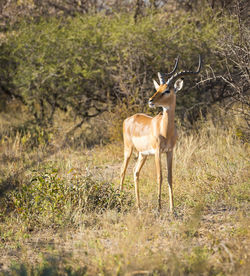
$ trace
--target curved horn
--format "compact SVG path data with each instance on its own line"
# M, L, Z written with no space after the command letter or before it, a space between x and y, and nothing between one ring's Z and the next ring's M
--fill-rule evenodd
M159 72L158 71L158 76L160 83L161 84L165 84L164 76L168 76L168 77L174 74L177 68L179 60L179 56L177 56L173 70L169 73L165 73L163 74Z
M179 56L177 56L175 64L173 70L169 73L165 73L165 76L170 76L175 73L176 70L178 65L179 60Z
M181 77L185 75L194 75L199 73L201 69L202 62L201 55L199 55L199 62L198 67L196 71L182 71L178 73L177 73L170 78L167 82L168 86L169 85L176 80L176 79Z

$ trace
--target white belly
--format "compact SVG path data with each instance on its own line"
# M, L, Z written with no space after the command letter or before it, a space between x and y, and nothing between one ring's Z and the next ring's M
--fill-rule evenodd
M141 155L154 155L155 154L155 150L153 149L149 149L151 150L147 150L139 153L143 154Z
M140 152L149 151L147 150L152 148L151 147L150 142L148 136L143 136L139 137L132 137L132 141L135 148L138 152Z

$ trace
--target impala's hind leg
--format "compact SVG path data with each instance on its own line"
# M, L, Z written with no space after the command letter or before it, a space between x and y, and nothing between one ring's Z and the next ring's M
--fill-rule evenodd
M127 167L133 150L133 148L131 147L129 148L124 149L124 161L121 169L120 182L120 189L122 192L123 188L123 184L124 180Z
M173 195L172 178L172 165L173 155L173 151L169 151L171 152L167 152L167 161L168 177L168 181L169 193L169 197L170 211L173 212L174 208L174 200Z

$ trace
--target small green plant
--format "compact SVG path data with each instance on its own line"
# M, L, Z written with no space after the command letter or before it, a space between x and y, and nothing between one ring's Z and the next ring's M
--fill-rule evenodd
M185 271L186 274L190 274L192 273L201 275L203 273L211 269L208 264L209 251L204 247L198 246L193 248L192 252L189 252L185 257L186 262Z

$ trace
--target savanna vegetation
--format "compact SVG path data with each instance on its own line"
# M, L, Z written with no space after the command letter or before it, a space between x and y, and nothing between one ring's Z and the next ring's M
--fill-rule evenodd
M249 41L248 2L243 0L157 1L119 1L17 0L3 0L0 4L0 227L0 275L248 275L249 268L249 95ZM163 208L158 214L156 176L153 157L147 160L140 177L140 187L142 211L139 215L134 201L133 169L134 159L129 166L123 193L118 190L120 169L123 158L122 133L122 122L126 117L140 111L154 116L162 110L148 108L147 101L154 92L152 81L158 71L168 72L173 68L175 57L180 56L179 70L196 69L199 53L203 58L203 67L199 75L185 78L184 89L177 94L176 121L179 137L174 153L174 183L175 215L169 213L168 194L164 169Z

